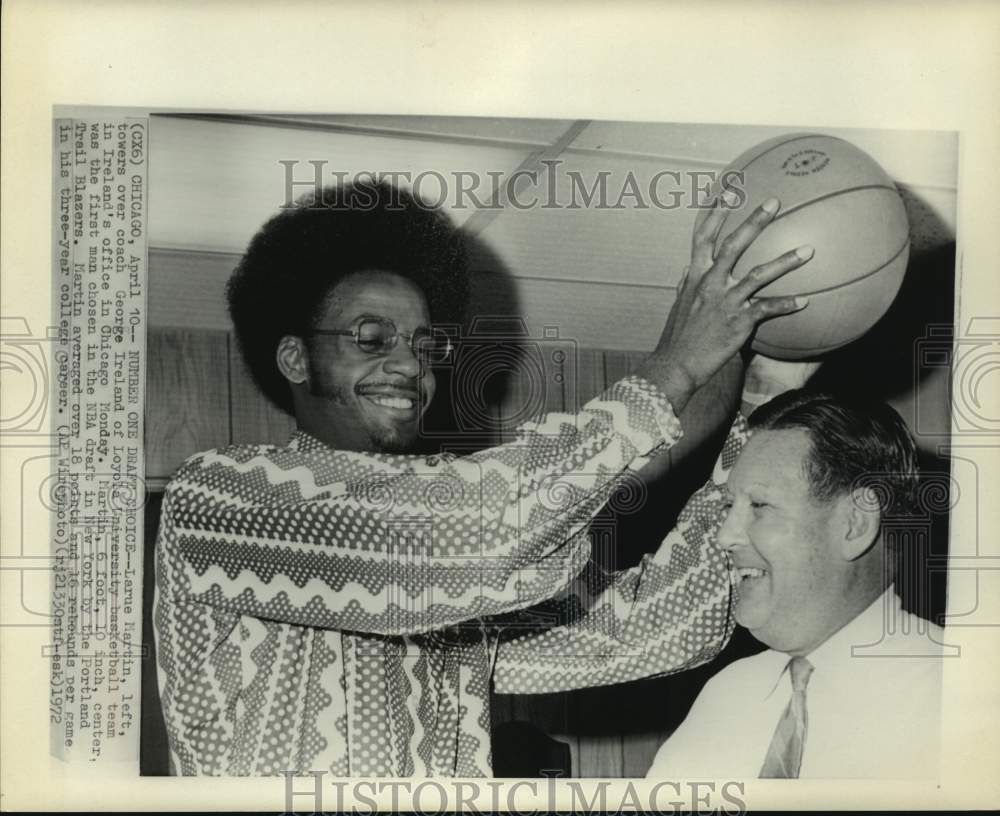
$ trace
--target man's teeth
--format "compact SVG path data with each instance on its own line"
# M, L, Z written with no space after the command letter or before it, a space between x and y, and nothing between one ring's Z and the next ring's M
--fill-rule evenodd
M750 567L743 567L736 570L738 576L741 580L749 578L756 578L763 577L766 573L766 571L762 569Z
M386 407L409 410L413 408L414 404L414 400L407 398L383 396L373 396L369 398L377 404Z

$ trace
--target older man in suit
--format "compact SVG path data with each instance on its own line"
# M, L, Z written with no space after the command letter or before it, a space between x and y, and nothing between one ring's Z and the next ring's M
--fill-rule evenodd
M734 777L928 778L936 773L940 707L941 629L903 610L893 588L893 543L886 534L884 519L905 517L917 498L916 446L901 418L888 405L860 403L796 388L759 407L750 417L751 434L724 482L725 515L716 543L728 553L738 598L734 616L769 650L730 664L706 684L685 721L658 752L649 776L713 775Z

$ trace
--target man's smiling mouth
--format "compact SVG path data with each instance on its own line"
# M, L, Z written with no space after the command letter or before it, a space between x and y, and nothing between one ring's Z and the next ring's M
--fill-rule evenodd
M741 587L750 585L768 575L768 571L764 569L755 567L734 567L733 571L736 581L736 585Z
M412 410L415 405L415 401L413 399L397 397L367 396L369 400L380 406L405 410Z
M420 397L418 393L412 390L394 389L374 389L370 390L362 390L358 392L360 396L382 409L386 409L394 413L405 414L413 413L420 406Z

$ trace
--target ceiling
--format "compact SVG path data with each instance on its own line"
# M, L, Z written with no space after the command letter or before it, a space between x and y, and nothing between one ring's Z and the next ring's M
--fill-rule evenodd
M531 332L553 325L585 346L643 350L653 346L687 258L696 209L688 206L695 188L749 147L777 135L816 128L477 118L371 116L173 115L151 117L149 246L167 259L193 253L239 255L258 227L288 199L310 189L318 166L324 183L333 182L336 173L391 172L410 175L411 185L427 200L436 201L483 244L474 261L484 290L490 288L490 277L502 272L511 276ZM897 183L907 205L914 249L920 252L955 239L958 134L947 132L823 129L823 133L845 138L873 156ZM168 309L169 315L151 305L152 322L216 324L222 310ZM565 206L591 188L604 177L607 206ZM513 202L504 195L505 182L520 169ZM162 276L194 274L189 263L181 273L161 262ZM560 203L560 207L525 206L534 200ZM227 261L215 263L216 275L231 267ZM494 208L474 207L473 200L500 205ZM205 281L196 281L197 291L212 291ZM298 186L287 188L288 171ZM153 292L169 283L153 281ZM172 291L184 281L169 280ZM472 195L457 192L462 183Z

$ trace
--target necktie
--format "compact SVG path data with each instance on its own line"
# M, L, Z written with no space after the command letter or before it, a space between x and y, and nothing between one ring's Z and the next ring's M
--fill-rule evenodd
M791 659L788 664L792 687L792 696L777 726L759 775L760 778L798 778L807 730L806 688L813 666L805 658L796 656Z

